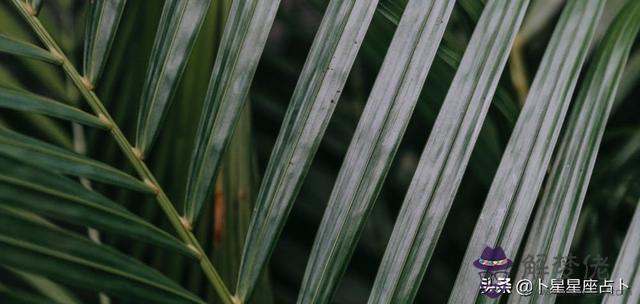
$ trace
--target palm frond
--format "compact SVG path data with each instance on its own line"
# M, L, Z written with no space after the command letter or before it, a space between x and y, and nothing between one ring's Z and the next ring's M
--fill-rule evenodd
M532 211L557 139L582 66L587 54L604 2L596 0L578 1L570 0L564 9L541 63L524 106L503 156L468 246L451 295L448 303L470 302L492 300L487 297L478 298L478 274L470 262L481 253L485 246L500 246L511 257L515 256L526 228L526 223Z
M151 301L158 303L205 303L153 269L106 246L98 245L86 239L54 227L31 221L2 207L0 211L0 248L2 252L3 264L20 269L49 277L54 277L63 282L80 287L104 291L116 295ZM91 276L82 275L91 272Z
M368 303L405 303L413 301L450 209L499 80L518 29L528 5L528 1L489 1L484 9L431 133L406 196L384 256Z
M6 108L19 111L42 114L75 122L89 126L105 129L108 127L97 117L78 109L48 98L25 92L14 90L0 88L0 108Z
M34 212L48 217L120 234L127 237L169 248L190 256L194 255L187 247L168 234L129 212L112 201L97 193L87 189L78 183L56 174L43 172L37 168L18 163L4 158L0 158L0 164L4 170L0 175L0 197L6 206L11 206L18 209Z
M33 45L29 43L23 42L0 35L0 52L11 54L28 58L35 59L55 64L60 64L60 59L55 57L53 54L37 46Z
M234 1L232 5L211 76L196 136L196 143L190 163L184 205L184 217L191 222L195 220L204 202L211 198L215 177L219 169L220 162L228 144L241 112L245 105L250 86L269 33L275 17L280 0L250 0L248 1Z
M241 300L249 298L273 249L290 211L341 94L367 29L375 11L376 3L369 0L359 1L335 0L329 4L300 77L285 117L256 201L251 221L239 274L237 293Z
M555 156L536 215L522 256L536 256L548 261L555 257L568 255L574 235L601 141L623 72L626 61L640 26L640 3L631 0L605 35L605 40L600 43L595 59L591 64L586 77L582 83L564 133ZM537 301L548 301L556 295L545 295L543 300L535 294L529 297L511 296L509 301L520 303L533 303ZM561 277L563 273L555 273L551 271L548 275L553 278ZM516 278L522 278L525 270L520 268Z
M96 0L90 2L89 14L87 21L84 45L83 69L83 73L89 83L94 84L98 81L109 55L111 47L115 38L122 14L127 1L125 0Z
M153 192L150 186L131 176L119 170L107 165L70 151L55 146L34 138L6 129L0 129L0 144L2 147L0 154L21 161L64 174L68 174L87 178L128 188L134 190L149 193Z
M141 100L136 133L136 146L143 155L147 153L156 137L158 129L165 116L179 83L180 78L199 32L211 0L167 0L163 7L163 11L154 43Z
M330 302L339 281L351 256L365 220L378 194L380 186L386 175L414 108L448 21L454 3L450 1L410 1L406 7L373 88L353 138L334 187L326 210L314 243L304 276L298 302L303 303Z
M640 287L640 273L638 265L640 258L640 247L636 245L640 242L640 208L636 206L636 210L633 217L614 267L611 277L616 285L616 295L605 294L602 304L625 303L637 303L640 299L640 295L636 292ZM628 288L622 287L620 283L628 284Z

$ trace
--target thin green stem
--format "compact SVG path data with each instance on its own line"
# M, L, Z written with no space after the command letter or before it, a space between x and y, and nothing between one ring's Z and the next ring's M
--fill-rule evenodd
M80 74L64 54L60 48L28 6L20 0L12 0L14 5L42 42L54 56L58 57L63 69L75 85L94 112L109 128L112 136L135 170L145 183L156 192L156 199L166 215L182 241L197 254L203 272L224 303L233 304L238 302L231 294L209 259L207 255L187 226L182 224L180 216L167 196L145 163L137 153L117 125L93 90L92 85L84 78Z

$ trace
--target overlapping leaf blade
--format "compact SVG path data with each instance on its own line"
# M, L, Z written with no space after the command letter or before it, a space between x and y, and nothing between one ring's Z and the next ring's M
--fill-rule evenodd
M103 291L113 296L128 299L139 299L143 301L157 303L205 303L185 290L177 284L153 269L108 247L96 244L89 240L54 227L29 220L2 207L0 211L0 264L56 279L61 282L83 288Z
M46 217L83 225L93 228L115 233L141 241L150 243L177 251L187 255L193 254L183 244L170 235L136 216L100 194L85 188L80 184L57 174L49 173L15 161L0 157L0 167L4 169L0 173L0 200L7 206L34 212Z
M522 256L533 256L548 261L560 256L567 256L569 252L593 169L606 124L609 116L630 50L640 27L640 2L629 1L605 35L605 39L601 43L595 58L589 69L581 87L554 160L526 245ZM555 294L540 296L536 294L526 297L514 294L509 299L509 303L535 303L546 302L555 298ZM558 269L552 269L548 276L552 278L562 277L562 273L557 273ZM523 278L525 269L519 268L517 278Z
M288 214L291 209L340 96L363 39L376 8L377 1L365 0L335 0L330 2L311 49L288 108L256 201L245 245L239 275L237 293L240 299L248 299L257 282L284 225Z
M229 142L242 110L246 103L251 83L281 0L246 0L233 2L213 69L202 111L196 136L196 143L190 163L184 207L185 216L190 222L195 220L203 203L211 198L215 178L223 154Z
M636 292L640 289L640 246L637 245L640 243L640 207L636 207L636 209L624 241L617 258L611 277L616 286L616 291L619 291L620 283L620 279L629 286L622 291L622 294L605 294L602 303L607 304L640 303L640 293ZM639 201L638 206L640 205Z
M179 81L211 2L211 0L166 0L156 35L143 90L136 131L136 146L144 153L148 152L157 134L158 129L168 110L169 105L178 86Z
M102 73L118 28L123 11L126 4L126 0L95 0L90 2L89 13L85 33L83 74L90 83L96 83Z
M125 173L105 164L75 153L4 128L0 128L0 154L43 168L64 174L79 176L143 192L153 192L150 187L133 177Z
M48 98L25 92L10 89L0 88L0 108L7 108L15 110L42 114L67 120L94 127L105 128L105 125L96 117L83 111L56 101Z
M440 59L451 68L440 72L450 74L451 76L444 75L433 80L442 82L442 86L450 84L443 80L453 78L456 70L458 69L463 52L452 45L447 39L446 32L444 38L440 45L437 54ZM497 86L493 104L504 116L508 120L510 125L514 124L519 111L518 104L511 99L504 86ZM392 0L385 0L380 3L378 10L384 15L386 19L395 24L399 22L400 15L402 12L402 7ZM463 1L459 3L465 11L477 22L484 5L480 2L471 0L472 1Z
M334 187L313 246L298 299L298 303L325 303L330 301L349 261L362 227L382 184L412 113L454 5L453 1L410 1L407 5L390 46L365 108Z
M413 301L421 282L463 175L509 54L529 1L511 1L491 0L485 7L434 125L406 196L380 267L368 303L409 303Z
M6 53L10 54L24 57L43 61L56 64L60 64L59 59L53 56L50 52L32 44L12 39L3 35L0 35L0 53Z
M48 279L38 275L20 271L14 269L10 269L14 274L40 293L51 301L61 304L79 304L81 303L77 296L70 291L65 287Z
M581 69L589 48L604 2L599 0L570 0L564 9L544 56L524 106L503 156L467 249L448 303L467 303L491 301L489 297L479 297L479 279L477 271L472 265L472 261L478 258L486 246L501 246L511 260L515 257L544 177Z

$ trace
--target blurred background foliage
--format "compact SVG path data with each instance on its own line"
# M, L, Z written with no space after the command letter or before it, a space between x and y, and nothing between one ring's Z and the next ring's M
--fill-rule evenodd
M245 108L220 172L214 194L194 229L228 286L234 286L251 207L291 96L326 5L327 0L283 0L268 40L251 89L249 106ZM259 303L291 303L295 301L314 237L345 153L406 1L385 0L380 3L339 103L275 251L269 269L256 295ZM522 92L533 77L561 9L555 1L533 1L507 69L503 76L454 203L416 302L446 302L470 236L522 103ZM417 106L388 176L335 298L335 303L358 303L367 298L398 211L433 123L482 8L482 1L458 1ZM603 141L573 244L572 254L576 256L599 255L608 257L611 270L640 194L640 108L639 101L640 51L636 45L633 50ZM173 201L180 202L183 196L198 118L224 24L231 0L215 0L211 6L183 76L173 104L148 163L160 183ZM132 0L128 3L102 78L96 85L97 93L128 137L133 138L141 91L163 1ZM0 86L25 89L75 105L82 105L81 95L57 67L29 59L0 54ZM101 240L143 261L183 284L188 289L214 302L216 297L197 267L178 255L104 233ZM39 17L74 63L82 62L83 33L88 1L46 0ZM34 114L0 110L0 124L22 129L29 134L65 147L73 147L72 127L63 121ZM141 216L170 231L170 225L156 204L141 195L97 183L93 186ZM128 163L105 132L87 132L87 154L119 168L127 168ZM0 3L0 33L38 43L7 0ZM2 284L33 288L28 279L2 269ZM606 28L623 1L609 1L600 28ZM560 297L560 302L572 302L571 298ZM80 296L90 298L96 296L79 292Z

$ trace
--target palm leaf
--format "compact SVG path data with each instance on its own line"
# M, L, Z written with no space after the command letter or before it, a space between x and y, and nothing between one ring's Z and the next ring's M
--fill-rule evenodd
M405 9L380 72L377 78L344 161L332 193L313 246L298 299L300 303L324 303L330 301L352 253L365 219L374 202L414 108L452 10L454 2L448 1L410 1Z
M640 27L640 3L631 0L605 35L605 39L600 45L594 61L591 65L582 84L564 134L553 162L545 190L540 203L522 256L535 256L547 261L559 256L568 256L577 225L579 216L593 170L597 154L607 122L630 50ZM531 303L549 300L556 295L545 295L543 299L534 294L529 297L510 296L510 302ZM562 273L550 271L550 278L561 277ZM523 278L523 269L519 269L517 278Z
M117 29L127 0L96 0L90 2L89 15L87 19L87 24L85 34L84 57L84 69L83 74L90 83L95 84L98 80L104 67L116 34Z
M164 5L163 10L151 55L142 95L136 131L136 145L143 154L149 150L157 134L158 129L165 116L178 85L185 66L209 7L211 0L167 0Z
M468 303L492 300L487 297L478 298L478 290L479 278L471 263L482 251L485 246L501 246L510 258L515 256L526 228L522 223L526 223L534 206L542 182L583 63L586 57L604 2L597 0L570 0L565 7L540 65L539 69L500 164L468 246L451 295L449 299L449 303Z
M56 64L60 64L60 60L51 54L52 53L37 46L27 43L12 39L3 35L0 35L0 52L5 53L21 56L27 58L34 59Z
M640 300L640 294L637 292L640 288L640 269L639 265L640 257L640 248L637 243L640 243L640 207L636 207L636 210L624 241L617 258L611 277L618 291L620 280L629 285L629 289L622 290L622 294L617 294L613 295L605 294L602 304L627 303L638 303Z
M160 303L205 303L156 271L110 248L96 244L86 239L62 230L28 220L21 216L9 211L3 207L0 211L0 264L53 278L62 282L80 287L102 291L117 297L133 298Z
M494 0L487 3L481 16L431 133L406 196L384 256L368 303L407 303L412 302L421 282L461 180L507 59L518 29L521 23L529 1L508 1Z
M365 0L355 1L333 0L328 6L293 95L277 141L275 146L256 201L247 237L239 274L237 293L241 300L249 298L273 249L290 211L341 94L350 71L376 7L376 1Z
M210 199L213 190L214 178L217 174L222 156L229 142L242 110L246 102L250 86L270 30L274 20L280 0L249 0L245 1L234 1L231 7L211 76L196 136L196 142L190 164L184 204L184 215L188 221L194 222L204 202Z
M111 184L143 192L154 192L150 187L129 175L105 164L90 159L86 157L27 136L15 132L7 129L0 128L0 154L40 167L61 173L84 177Z
M21 111L37 113L72 121L90 126L101 128L107 128L101 120L94 116L85 112L53 100L48 98L29 93L15 90L0 88L0 107Z
M73 293L66 288L44 277L20 271L13 269L9 269L18 277L19 277L34 289L41 293L43 296L47 297L49 301L53 301L59 304L79 304L81 303Z
M51 300L43 296L39 295L34 295L32 292L18 288L11 288L4 286L0 284L0 300L2 303L25 304L47 304L51 303ZM56 302L55 303L61 304L63 303Z
M7 206L34 212L44 216L120 234L137 240L154 244L191 256L191 251L173 237L143 220L101 195L85 188L80 184L58 175L41 171L36 168L0 158L0 167L4 168L0 176L0 199Z

